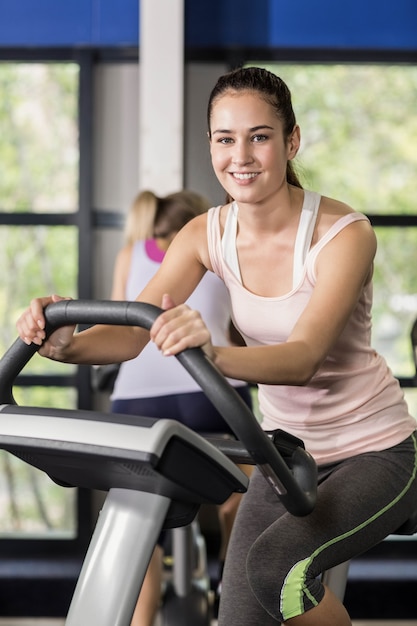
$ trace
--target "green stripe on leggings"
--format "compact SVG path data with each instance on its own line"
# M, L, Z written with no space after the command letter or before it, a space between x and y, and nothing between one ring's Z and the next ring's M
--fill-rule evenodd
M281 595L281 611L284 621L304 613L303 598L304 594L308 596L315 607L318 603L309 593L305 585L306 573L314 558L324 550L330 546L354 534L362 529L379 517L396 504L399 499L407 492L415 478L417 473L417 444L415 435L413 433L412 438L414 443L415 455L414 468L411 476L406 486L394 500L369 519L348 532L333 539L319 547L311 556L296 563L286 577Z

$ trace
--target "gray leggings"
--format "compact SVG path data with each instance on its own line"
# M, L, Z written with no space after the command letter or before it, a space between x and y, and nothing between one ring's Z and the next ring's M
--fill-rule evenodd
M324 589L319 577L322 572L371 548L397 529L410 515L417 503L417 451L416 434L389 450L359 455L335 464L320 467L317 505L312 513L305 517L295 517L286 512L259 471L254 470L248 492L243 497L235 523L229 546L223 578L218 626L272 626L308 611L320 602L324 594Z

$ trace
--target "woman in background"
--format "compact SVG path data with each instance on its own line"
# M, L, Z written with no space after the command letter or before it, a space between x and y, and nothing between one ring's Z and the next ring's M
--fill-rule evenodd
M197 384L183 367L174 359L162 359L157 347L150 342L140 356L121 364L111 398L113 412L151 417L176 419L199 433L231 433L228 426ZM172 240L180 229L192 218L208 210L209 204L202 196L191 191L184 190L161 198L150 191L143 191L136 196L128 213L124 232L125 244L116 257L111 296L113 300L134 300L136 296L146 285L158 269ZM214 274L208 273L188 301L189 305L200 311L219 345L229 345L232 327L230 317L230 298L224 283ZM132 626L151 626L159 605L162 579L163 537L161 537L152 556L133 617ZM217 508L221 533L220 562L220 573L233 523L242 494L235 493L222 505ZM247 404L251 406L250 391L247 383L229 380Z

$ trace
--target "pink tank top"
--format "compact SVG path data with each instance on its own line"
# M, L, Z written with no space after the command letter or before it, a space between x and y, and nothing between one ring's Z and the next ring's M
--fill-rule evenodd
M371 325L372 285L368 284L363 290L357 305L333 349L307 386L259 385L259 407L263 417L262 426L265 430L281 428L303 439L307 449L319 464L331 463L364 452L385 449L402 441L416 429L416 420L410 416L400 387L384 360L371 346ZM308 303L316 283L315 266L316 260L324 246L342 230L354 221L368 219L360 213L351 213L340 218L314 246L310 246L320 195L305 190L304 206L295 248L295 265L302 269L294 272L293 290L280 297L261 297L245 289L236 270L235 224L238 212L236 204L230 207L222 242L219 219L221 206L210 209L208 216L208 248L213 269L225 282L231 297L234 322L249 346L274 344L286 341L299 317Z

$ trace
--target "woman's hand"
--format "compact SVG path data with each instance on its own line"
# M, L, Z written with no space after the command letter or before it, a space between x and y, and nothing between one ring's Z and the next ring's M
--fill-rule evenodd
M187 348L196 347L200 347L204 350L208 357L214 360L215 353L211 341L210 333L203 321L199 312L191 309L186 304L176 306L170 296L166 294L162 300L162 307L165 311L155 321L150 331L150 337L165 356L174 355L182 351Z
M41 346L39 353L43 356L57 360L61 360L60 355L71 342L75 326L66 326L59 329L52 333L46 342L44 309L48 304L68 299L55 295L33 299L29 306L19 318L16 325L20 337L28 346L32 343Z

